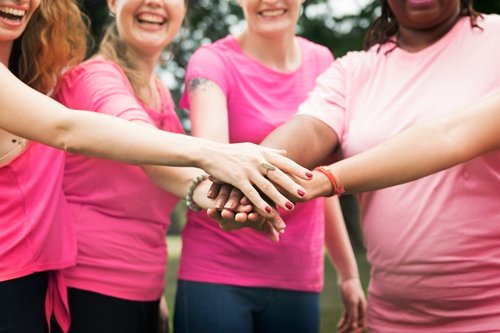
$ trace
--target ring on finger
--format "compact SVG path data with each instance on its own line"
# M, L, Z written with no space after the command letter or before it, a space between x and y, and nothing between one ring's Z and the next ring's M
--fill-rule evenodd
M271 164L270 164L266 162L262 162L261 165L265 170L265 174L266 178L268 176L268 172L276 169L276 167Z

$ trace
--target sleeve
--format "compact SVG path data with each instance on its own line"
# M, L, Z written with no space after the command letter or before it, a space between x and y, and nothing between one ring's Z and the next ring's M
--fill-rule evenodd
M187 93L187 86L188 82L195 78L204 78L214 82L220 87L226 96L227 96L229 86L226 71L227 73L227 68L220 50L216 49L212 44L203 46L194 53L190 59L186 70L184 90L180 100L180 107L184 109L190 109Z
M106 61L95 61L82 64L69 72L63 79L55 98L67 106L74 109L89 110L109 115L131 121L137 120L152 123L150 118L138 99L136 98L133 90L125 74L118 66Z
M312 116L322 121L332 128L337 134L339 139L343 136L345 119L346 95L346 83L345 70L341 61L334 61L326 71L319 76L313 89L306 100L299 107L297 115L307 115Z

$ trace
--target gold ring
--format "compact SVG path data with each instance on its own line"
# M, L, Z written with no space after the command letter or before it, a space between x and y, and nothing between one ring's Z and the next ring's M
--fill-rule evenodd
M262 161L261 166L265 168L265 174L266 178L268 175L268 173L271 169L271 171L276 169L276 167L271 164L270 164L266 162L263 162Z

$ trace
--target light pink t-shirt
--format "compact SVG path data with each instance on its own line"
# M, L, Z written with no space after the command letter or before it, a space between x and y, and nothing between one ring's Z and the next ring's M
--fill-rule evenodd
M447 170L411 183L359 195L362 218L362 226L372 270L369 292L369 332L441 332L498 332L500 328L500 152L493 152ZM298 113L317 117L333 128L339 136L343 155L348 157L364 151L415 124L454 112L500 89L500 16L487 14L478 24L485 30L472 28L468 17L461 19L451 31L433 45L417 53L410 53L398 48L386 54L394 45L386 45L377 53L375 47L367 52L353 52L340 59L318 79L318 85Z
M112 161L67 154L63 187L76 223L78 242L77 266L65 271L65 277L69 286L131 300L144 301L160 299L163 291L166 256L165 234L170 222L170 213L177 201L176 197L162 190L153 183L140 167ZM162 102L162 113L155 112L136 99L129 82L122 70L112 62L98 58L87 61L71 70L65 77L56 98L71 108L92 110L128 120L142 120L167 131L182 133L182 127L176 115L169 92L159 84L158 89Z
M280 211L288 227L278 244L272 243L262 234L250 229L245 229L234 232L225 232L220 229L216 222L207 217L205 212L189 212L188 221L183 232L183 245L179 273L179 279L243 286L269 287L318 292L323 286L323 250L324 230L323 199L303 204L298 204L292 213ZM259 143L275 128L291 117L296 111L299 104L303 102L314 85L317 76L331 64L333 57L328 49L298 37L302 53L302 63L298 69L290 73L280 73L264 66L243 53L235 37L229 36L210 45L203 46L193 55L187 68L186 81L199 77L207 78L219 85L227 97L230 141ZM187 95L183 95L182 105L188 109Z

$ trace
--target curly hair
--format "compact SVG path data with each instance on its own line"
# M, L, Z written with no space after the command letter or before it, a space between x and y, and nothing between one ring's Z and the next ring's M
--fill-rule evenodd
M382 45L386 43L395 43L397 47L397 42L392 38L397 35L399 31L399 25L391 9L388 4L387 0L381 0L381 15L375 20L367 31L364 43L364 49L366 50L377 44ZM461 8L459 16L470 16L471 26L478 27L477 21L478 17L482 17L480 13L475 10L473 4L473 0L460 0L460 4Z
M54 90L64 70L82 61L85 57L87 46L88 29L87 20L83 15L74 0L41 0L40 6L34 13L21 37L14 41L13 49L9 62L9 67L14 74L25 83L42 93L49 94Z

